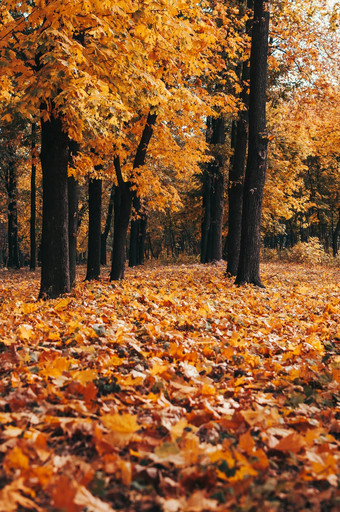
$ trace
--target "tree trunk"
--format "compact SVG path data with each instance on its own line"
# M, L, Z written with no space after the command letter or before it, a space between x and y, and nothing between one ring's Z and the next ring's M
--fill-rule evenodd
M50 120L46 121L41 117L41 154L43 193L43 211L41 257L41 281L39 298L56 298L62 294L70 291L69 254L68 225L68 164L69 158L67 133L63 132L61 119L51 114Z
M261 282L259 269L260 263L260 238L262 203L266 171L268 138L266 128L266 95L268 40L269 18L268 2L261 0L254 0L254 14L250 63L250 86L249 109L249 138L247 163L244 186L242 225L240 254L238 271L236 280L236 284L251 283L263 287Z
M125 266L125 262L126 240L130 217L132 204L132 193L130 189L129 183L123 183L117 188L114 199L114 230L113 243L111 267L110 280L120 280L124 278Z
M340 208L339 210L339 218L336 226L334 231L332 235L332 242L333 256L336 257L338 253L339 246L340 228Z
M138 265L144 265L145 245L147 226L147 216L146 214L142 214L139 225L139 229L138 248L137 246L138 252Z
M218 118L211 119L207 129L211 132L210 141L213 160L209 163L205 176L203 199L204 214L202 224L201 251L201 262L205 263L222 259L222 235L224 196L224 148L222 147L225 141L225 121L223 115Z
M71 289L74 286L76 277L77 245L78 217L79 186L77 180L72 176L68 176L68 196L69 218L68 231L69 229L69 256L70 278L70 285Z
M13 163L10 163L7 187L9 201L8 204L8 261L7 266L11 268L19 268L20 266L18 240L17 197L17 184L16 173L15 168Z
M227 254L227 274L233 276L237 276L241 241L242 211L244 178L248 139L248 119L249 97L248 91L250 74L249 59L243 62L241 79L243 86L241 94L241 100L246 109L240 112L235 129L235 138L232 137L232 145L234 152L231 161L231 166L229 176L228 201L229 208L228 221ZM246 34L250 36L251 32L251 21L248 20L246 26ZM253 0L247 0L247 6L249 10L252 6Z
M211 206L212 208L210 234L210 255L211 261L218 261L222 259L222 234L223 222L224 200L224 181L223 164L221 161L215 168L213 174L213 194Z
M137 251L138 239L139 225L138 223L139 219L136 219L131 221L130 232L130 237L129 258L129 266L131 267L136 266L138 265L137 260Z
M89 179L89 221L88 244L88 252L87 269L86 280L92 280L99 279L100 273L100 260L101 238L101 203L102 183L102 179Z
M116 185L112 185L109 202L107 215L106 219L104 232L101 235L101 264L106 266L107 262L106 249L107 243L107 239L111 228L112 222L113 213L114 199L116 189Z
M30 269L34 271L36 268L36 173L35 156L36 142L35 138L36 134L36 124L32 122L32 130L31 137L32 135L31 148L31 175L30 206Z
M203 218L201 228L201 257L200 259L201 263L206 263L210 261L210 254L208 254L209 245L208 244L209 234L211 222L211 181L212 181L210 173L206 170L203 177L204 182L203 185Z
M110 280L120 280L124 278L125 264L125 260L126 240L132 206L133 194L131 187L131 182L124 182L121 171L119 158L115 157L114 161L118 181L118 185L115 197L114 208L114 232ZM157 115L149 113L144 128L136 153L133 165L135 170L144 165L147 151L157 117Z
M143 264L144 262L144 248L146 232L147 218L146 214L141 211L141 202L139 197L135 195L133 199L133 206L138 218L131 221L130 237L129 260L129 266L131 267Z
M68 209L69 221L68 225L69 245L69 256L70 278L70 289L74 286L76 278L77 247L78 221L79 223L78 214L79 192L79 186L78 182L74 176L68 176ZM69 164L73 166L73 159L78 153L80 149L80 144L73 140L69 139Z

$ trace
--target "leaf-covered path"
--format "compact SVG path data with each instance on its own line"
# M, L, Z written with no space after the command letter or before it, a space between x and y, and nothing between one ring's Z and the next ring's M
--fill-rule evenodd
M0 424L0 510L6 512L24 511L107 512L122 510L129 512L274 511L335 511L340 505L338 486L339 460L340 297L338 271L320 267L310 270L303 267L267 264L262 267L267 288L237 287L223 275L224 267L195 265L146 268L128 271L126 281L110 284L106 278L96 283L80 283L70 295L55 301L37 302L38 276L27 272L15 273L1 271L0 303Z

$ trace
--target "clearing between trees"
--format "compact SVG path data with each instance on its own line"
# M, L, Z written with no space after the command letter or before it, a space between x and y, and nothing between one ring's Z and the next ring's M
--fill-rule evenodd
M309 269L300 265L268 263L261 266L265 289L235 286L232 279L224 277L224 265L190 265L129 269L126 281L109 283L107 276L100 281L78 284L70 294L56 300L38 301L39 277L36 273L0 271L1 394L0 401L1 432L0 436L1 470L0 510L19 511L111 512L117 510L135 512L256 511L334 511L340 506L340 494L338 489L339 455L340 304L338 270L321 266Z

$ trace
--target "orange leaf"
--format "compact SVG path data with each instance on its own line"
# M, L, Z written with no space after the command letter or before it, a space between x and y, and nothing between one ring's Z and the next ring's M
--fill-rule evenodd
M280 440L274 447L274 449L279 451L286 452L291 452L296 454L300 452L302 448L304 448L306 445L305 439L300 435L294 432Z
M6 456L4 462L4 468L5 466L8 470L11 469L28 469L29 465L29 459L18 446L15 446Z
M239 441L239 447L248 454L252 454L253 451L255 446L255 443L249 429L246 433L241 435Z
M69 479L66 475L60 475L51 481L51 491L50 491L54 507L58 509L62 509L66 512L78 512L82 509L79 505L75 503L76 490L75 486Z

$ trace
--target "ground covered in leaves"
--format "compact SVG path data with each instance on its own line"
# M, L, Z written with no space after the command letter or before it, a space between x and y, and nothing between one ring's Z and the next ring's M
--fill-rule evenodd
M340 506L338 479L339 453L340 301L337 271L321 267L311 270L300 266L265 264L262 272L267 288L236 287L232 280L224 277L224 266L196 265L144 268L128 271L126 281L110 284L105 276L100 282L78 284L72 293L60 299L46 302L36 301L40 277L25 271L14 273L1 270L0 293L0 511L110 512L121 510L129 512L274 511L336 511Z

